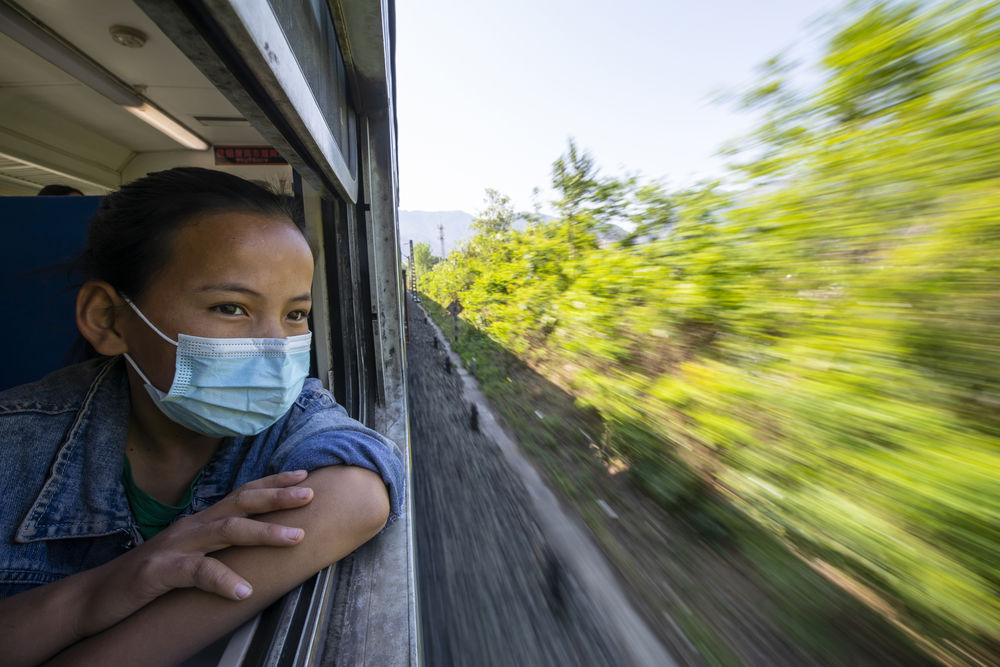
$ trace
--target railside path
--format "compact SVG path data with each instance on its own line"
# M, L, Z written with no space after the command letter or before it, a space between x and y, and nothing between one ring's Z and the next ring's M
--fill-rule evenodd
M452 665L508 666L513 665L650 665L669 667L675 663L630 606L600 554L577 523L564 515L553 495L497 425L473 379L461 367L442 336L417 305L410 302L411 342L408 347L409 406L413 468L413 508L424 664L434 667Z

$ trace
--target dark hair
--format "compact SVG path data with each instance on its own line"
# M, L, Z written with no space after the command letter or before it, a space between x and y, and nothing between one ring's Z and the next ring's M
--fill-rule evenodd
M286 198L239 177L215 170L192 167L181 167L149 174L143 178L127 184L104 198L90 225L86 250L82 258L85 279L104 280L133 299L138 299L150 283L155 274L169 261L174 237L178 229L202 215L213 212L246 212L286 218L302 231L302 226Z
M49 184L40 189L36 196L49 196L84 195L81 191L68 185L56 184Z

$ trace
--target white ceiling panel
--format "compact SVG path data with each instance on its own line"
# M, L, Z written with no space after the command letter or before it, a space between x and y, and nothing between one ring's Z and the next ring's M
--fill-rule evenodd
M100 183L108 181L104 169L118 172L137 154L179 150L178 144L6 36L0 36L0 152ZM264 138L248 124L203 125L195 117L239 117L239 113L131 0L19 0L19 6L130 87L138 87L143 95L211 144L266 144ZM112 40L109 29L113 25L124 25L145 32L147 40L142 48L128 48ZM8 180L21 177L11 171Z
M208 81L141 10L129 0L19 0L20 6L129 85L197 87L213 89ZM123 25L143 31L148 37L145 47L131 48L120 45L111 38L109 28L113 25Z

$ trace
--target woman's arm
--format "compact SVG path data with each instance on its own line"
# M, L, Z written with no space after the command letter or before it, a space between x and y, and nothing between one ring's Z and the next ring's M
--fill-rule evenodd
M314 492L313 501L304 507L276 512L255 518L304 529L306 535L298 545L282 549L264 546L230 548L214 554L217 559L247 579L253 587L254 594L245 601L232 601L195 589L175 590L159 598L113 627L71 647L52 661L53 665L103 665L114 664L169 665L177 663L243 623L314 573L345 556L375 535L384 525L389 512L389 501L383 481L378 474L358 467L332 466L314 470L305 482Z
M153 539L103 565L0 601L0 627L5 665L33 665L41 662L68 646L111 627L171 589L197 587L210 597L222 596L234 600L246 597L240 587L250 582L207 553L233 545L271 545L286 548L302 540L301 530L247 518L254 515L303 506L312 500L310 489L291 486L306 480L305 470L269 476L243 486L209 509L177 522Z

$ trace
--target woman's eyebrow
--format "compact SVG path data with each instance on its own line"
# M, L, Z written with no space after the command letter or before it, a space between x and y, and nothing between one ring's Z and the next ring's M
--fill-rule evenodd
M205 285L197 288L197 292L218 291L222 291L242 293L248 294L259 298L263 296L261 293L245 285L234 283L226 283L222 284L215 284ZM290 302L312 302L311 293L307 293L290 298Z
M202 292L213 291L223 291L244 293L259 297L262 296L259 292L245 285L234 283L225 283L223 284L210 284L199 287L196 291Z

